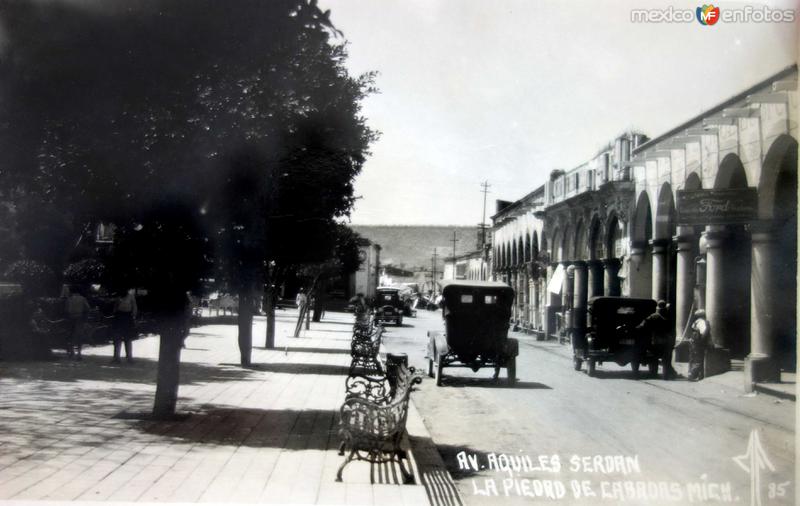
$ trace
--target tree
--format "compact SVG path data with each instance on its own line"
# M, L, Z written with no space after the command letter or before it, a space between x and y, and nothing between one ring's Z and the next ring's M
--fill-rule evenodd
M370 89L370 76L352 80L343 67L344 45L331 45L329 13L320 12L314 0L237 0L235 7L213 0L152 0L135 4L115 1L77 4L4 0L0 2L5 40L0 67L0 147L5 155L0 170L0 191L23 196L17 203L36 202L55 211L54 231L28 236L63 243L102 221L117 224L110 276L122 282L143 282L151 290L161 333L158 382L153 414L168 417L175 409L185 293L209 273L206 247L213 235L202 223L229 155L244 145L258 145L263 152L280 154L274 158L289 178L302 172L292 160L303 161L309 121L318 130L334 161L317 158L343 178L320 176L331 187L321 206L282 220L274 212L265 221L265 243L275 244L274 230L287 231L291 221L345 214L352 200L352 178L360 169L372 133L358 114L358 100ZM268 253L261 260L283 256Z

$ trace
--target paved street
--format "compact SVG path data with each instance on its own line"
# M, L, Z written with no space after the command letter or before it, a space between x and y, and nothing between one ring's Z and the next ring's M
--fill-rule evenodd
M794 504L795 403L764 395L743 395L740 371L696 383L651 379L633 380L629 369L606 363L599 367L596 379L572 370L568 347L551 342L538 342L527 336L517 335L521 342L517 366L518 383L513 389L492 381L492 370L446 369L444 385L437 388L432 381L424 382L414 400L447 465L456 480L466 504L485 504L488 498L480 493L499 496L488 503L521 504L550 496L565 504L644 504L732 503L757 504L751 494L751 476L745 471L759 459L762 465L757 477L763 504ZM442 328L440 312L419 311L417 318L407 318L403 328L388 326L385 341L388 351L409 353L411 365L426 368L424 357L427 330ZM752 433L753 451L747 452ZM518 466L509 472L506 464Z

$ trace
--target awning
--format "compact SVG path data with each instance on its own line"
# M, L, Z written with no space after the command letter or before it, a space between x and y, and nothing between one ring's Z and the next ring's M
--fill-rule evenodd
M561 294L562 288L565 272L564 266L560 263L557 267L548 283L548 292L555 294Z

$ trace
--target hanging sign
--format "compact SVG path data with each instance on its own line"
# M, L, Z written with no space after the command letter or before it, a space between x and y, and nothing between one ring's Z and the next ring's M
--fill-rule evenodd
M676 206L677 216L677 224L689 226L700 225L721 225L746 223L756 219L758 210L758 197L756 188L747 188L700 190L678 190Z

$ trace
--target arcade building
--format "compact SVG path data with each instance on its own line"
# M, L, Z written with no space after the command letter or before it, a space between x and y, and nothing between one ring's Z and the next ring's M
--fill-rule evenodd
M518 293L513 318L518 325L545 338L565 338L565 328L585 326L588 301L598 295L643 297L668 301L677 339L687 335L693 311L704 308L710 326L712 345L704 362L707 376L726 371L734 364L743 364L746 391L755 383L780 381L780 370L796 370L797 189L798 119L797 66L791 66L654 139L632 131L616 138L586 163L567 171L553 171L545 184L514 203L501 203L493 219L490 265L491 278L508 282Z

